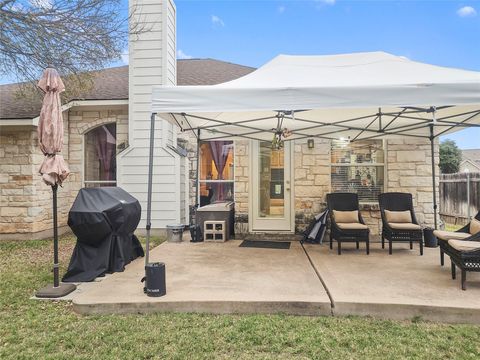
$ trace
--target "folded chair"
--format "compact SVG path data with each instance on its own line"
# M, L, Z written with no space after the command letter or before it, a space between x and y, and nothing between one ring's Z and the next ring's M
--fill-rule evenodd
M382 222L382 249L385 245L385 238L389 243L389 254L392 254L392 242L409 242L411 250L413 247L413 242L418 242L420 247L420 255L423 255L423 231L416 218L413 206L412 194L407 193L392 192L388 193L383 193L379 195L379 200Z
M362 218L359 209L358 195L354 193L331 193L327 195L327 204L330 216L330 249L333 249L333 239L337 240L338 250L338 255L341 255L341 242L355 242L358 250L359 248L359 242L366 242L366 253L369 254L369 230Z
M466 272L471 271L480 272L480 212L478 212L474 219L468 224L462 228L454 232L435 230L433 234L437 237L440 248L441 265L444 266L444 254L449 255L451 260L451 267L452 279L456 279L456 267L461 268L461 284L462 290L466 290Z

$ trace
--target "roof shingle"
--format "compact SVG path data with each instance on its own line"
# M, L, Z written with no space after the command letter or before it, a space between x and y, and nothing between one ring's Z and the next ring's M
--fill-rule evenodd
M465 149L467 150L462 150L462 160L469 160L480 165L480 149Z
M233 80L243 76L255 70L254 68L222 61L211 59L183 59L177 61L177 85L213 85ZM126 66L108 68L94 73L94 84L92 89L88 91L79 98L82 100L113 100L128 99L128 65ZM0 85L0 119L14 119L33 118L39 115L41 106L41 102L39 98L26 99L19 99L17 95L20 84L14 84Z

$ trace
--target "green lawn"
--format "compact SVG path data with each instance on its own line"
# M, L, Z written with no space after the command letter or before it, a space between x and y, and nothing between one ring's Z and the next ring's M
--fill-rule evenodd
M0 359L153 359L157 358L178 359L252 359L394 359L398 358L431 359L480 359L480 327L468 325L450 325L430 323L415 319L410 322L384 321L358 317L335 318L331 317L301 317L287 316L166 314L134 315L81 316L73 312L69 302L38 301L30 299L35 290L51 281L51 241L0 242ZM74 238L67 236L61 239L61 261L65 267L72 251ZM161 239L154 239L156 245Z
M464 225L453 224L445 223L445 230L448 231L456 231L463 227Z

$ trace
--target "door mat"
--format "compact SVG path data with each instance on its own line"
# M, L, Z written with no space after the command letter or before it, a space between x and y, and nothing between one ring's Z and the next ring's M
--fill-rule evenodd
M276 249L289 249L290 247L290 242L276 241L255 241L245 240L238 246L241 247L259 248Z

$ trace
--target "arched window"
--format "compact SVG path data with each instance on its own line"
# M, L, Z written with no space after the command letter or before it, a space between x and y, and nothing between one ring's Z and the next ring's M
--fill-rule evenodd
M108 186L116 186L116 123L111 123L94 128L85 134L84 175L84 179L85 187Z

